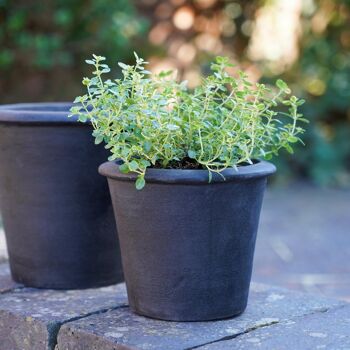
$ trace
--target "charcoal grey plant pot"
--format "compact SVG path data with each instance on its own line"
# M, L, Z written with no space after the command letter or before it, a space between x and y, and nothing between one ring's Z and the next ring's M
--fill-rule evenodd
M121 174L118 162L108 162L101 165L99 169L100 173L108 178L120 242L123 265L130 307L135 313L154 318L175 321L199 321L221 319L237 315L245 310L247 303L259 217L267 177L276 171L273 164L259 160L256 164L239 167L238 171L230 169L224 171L225 181L217 174L213 176L212 182L208 184L208 172L204 170L182 170L148 169L146 175L146 186L140 191L135 189L135 174Z
M0 207L7 241L11 273L14 280L27 286L43 288L65 289L88 288L113 284L123 280L119 248L111 200L105 178L98 174L98 166L107 159L108 154L104 147L94 145L91 125L79 123L74 118L67 119L68 111L71 105L66 103L29 104L5 105L0 107Z

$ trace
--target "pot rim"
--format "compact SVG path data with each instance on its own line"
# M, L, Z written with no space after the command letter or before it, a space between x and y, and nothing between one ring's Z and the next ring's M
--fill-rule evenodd
M0 105L0 123L23 124L76 124L79 119L75 116L68 118L69 110L73 105L73 102L35 102L33 103L20 103ZM91 124L87 122L86 124Z
M189 184L201 184L225 183L240 180L246 180L266 177L275 173L276 167L272 163L259 159L252 165L239 166L237 170L230 168L224 170L221 174L213 173L211 182L209 183L208 170L178 169L160 169L148 168L145 177L146 183ZM123 181L134 182L137 177L137 173L130 173L124 174L119 171L119 166L121 165L121 161L114 161L101 164L99 168L99 173L108 178Z

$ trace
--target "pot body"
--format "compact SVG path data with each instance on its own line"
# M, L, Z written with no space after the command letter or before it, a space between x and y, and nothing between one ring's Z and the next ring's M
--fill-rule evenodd
M42 288L66 289L87 288L113 284L123 280L119 246L108 187L104 178L97 173L98 165L109 157L105 149L94 145L91 126L67 119L69 104L30 104L0 107L0 206L8 248L10 266L13 279L28 286Z
M100 167L100 173L107 175L115 214L121 247L122 257L130 307L139 314L159 319L178 321L199 321L221 319L237 315L243 312L247 303L259 217L267 175L275 171L274 165L264 162L260 164L268 168L265 174L234 176L226 181L214 176L213 182L209 184L207 172L198 170L152 170L146 174L146 186L140 191L135 190L134 177L119 173L116 164L106 163Z

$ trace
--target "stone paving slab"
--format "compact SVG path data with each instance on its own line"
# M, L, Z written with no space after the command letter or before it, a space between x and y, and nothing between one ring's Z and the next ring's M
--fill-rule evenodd
M350 190L323 188L322 189L300 184L291 184L290 186L281 188L269 188L264 199L257 239L256 253L254 263L253 280L265 283L282 286L289 289L295 289L325 296L343 299L350 302L350 264L344 263L350 260L350 237L349 233L350 221L349 209L350 205Z
M350 350L350 305L338 308L319 314L312 314L300 319L292 320L274 325L270 327L262 328L256 330L239 336L234 339L215 343L199 348L201 350L255 350L273 350L271 349L286 350L296 349L309 350L325 349L328 350Z
M125 306L127 302L125 284L95 289L64 291L43 290L28 288L15 289L6 293L0 294L0 350L53 350L56 344L57 334L62 324L83 317L96 313L100 313L112 309ZM10 276L0 276L0 284L5 280Z
M221 321L181 323L160 321L134 315L128 308L121 308L98 315L94 315L72 322L66 323L61 329L58 335L58 350L65 350L133 350L137 349L144 350L167 350L194 349L206 344L236 337L241 334L253 330L302 317L306 315L323 313L334 308L340 307L345 304L340 302L282 289L259 284L252 284L248 308L245 313L236 318Z

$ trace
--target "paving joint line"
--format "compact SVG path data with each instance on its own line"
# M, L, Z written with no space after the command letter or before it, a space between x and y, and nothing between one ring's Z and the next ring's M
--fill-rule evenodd
M247 334L261 328L265 328L278 324L282 324L286 322L287 321L297 320L312 315L326 313L330 311L341 309L347 306L348 303L344 303L344 304L332 307L327 307L316 309L308 313L303 314L292 318L289 320L275 320L254 326L247 329L246 330L230 336L226 336L209 342L197 345L192 347L186 348L183 350L191 350L198 349L204 346L234 339L246 334Z

